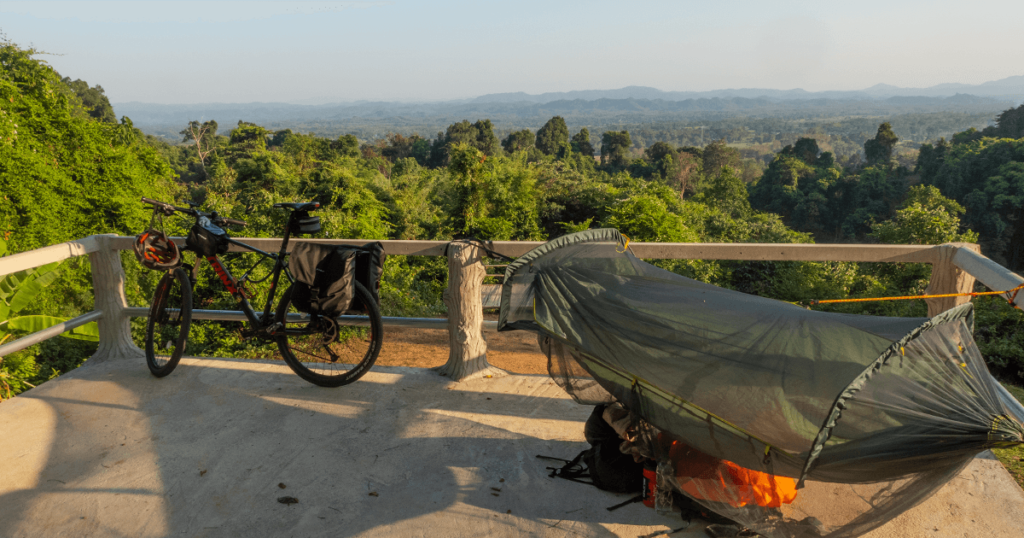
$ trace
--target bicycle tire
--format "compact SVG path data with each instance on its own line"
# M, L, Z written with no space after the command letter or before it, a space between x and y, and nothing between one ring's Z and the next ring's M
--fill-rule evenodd
M355 282L355 300L365 305L369 326L365 328L354 328L350 326L340 326L321 317L310 318L319 326L303 334L293 332L309 327L307 322L287 322L287 314L298 312L291 303L295 283L286 290L277 308L275 321L282 324L276 335L280 352L288 366L302 379L321 387L337 387L354 382L367 373L380 353L383 337L383 325L379 307L368 290L361 283Z
M192 315L192 290L188 275L182 268L176 268L163 276L157 285L146 326L146 359L148 368L155 377L164 377L171 373L178 364L186 346Z

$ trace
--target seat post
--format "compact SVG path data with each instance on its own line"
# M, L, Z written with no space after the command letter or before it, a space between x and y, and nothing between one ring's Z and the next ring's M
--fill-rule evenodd
M264 323L268 323L273 299L276 295L277 286L279 281L281 272L285 270L285 264L284 257L287 253L287 251L294 214L292 211L289 216L285 229L284 235L278 255L276 265L279 270L275 270L272 279L270 289L270 298L264 307L263 316Z
M294 211L289 214L283 239L279 253L279 256L283 257L287 252L287 247L289 242L290 234L295 213Z

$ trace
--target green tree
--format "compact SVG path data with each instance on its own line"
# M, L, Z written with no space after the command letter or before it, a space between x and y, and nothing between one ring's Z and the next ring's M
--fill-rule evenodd
M1024 268L1024 183L1024 140L998 139L984 137L964 144L955 144L923 152L919 156L917 169L921 175L921 182L938 188L942 194L962 204L966 211L963 216L963 225L979 233L979 241L985 254L1013 270Z
M601 159L602 165L609 166L616 168L623 168L629 164L629 154L632 142L628 131L605 131L602 136Z
M699 242L699 236L692 228L688 227L678 205L678 201L673 192L659 189L651 185L633 186L623 193L624 197L614 202L608 209L608 215L602 225L617 228L628 237L636 241L677 242Z
M169 196L171 170L157 152L137 138L119 138L123 126L99 122L76 112L76 102L59 75L48 65L33 58L34 51L22 49L12 43L0 41L0 101L5 104L0 111L0 236L10 235L9 244L13 253L100 233L136 234L149 219L138 201L141 196Z
M867 163L870 165L883 164L887 164L893 159L893 150L899 140L893 131L889 122L885 122L879 126L875 137L865 142L864 147Z
M547 155L556 155L560 152L562 147L569 142L569 133L568 128L563 118L559 116L555 116L549 120L537 131L535 145L540 151Z
M113 109L103 89L99 84L91 88L85 80L77 79L73 81L68 77L63 77L62 82L70 88L77 96L81 102L83 107L89 116L99 121L110 123L116 123L116 117Z
M527 151L534 147L535 139L534 133L527 129L516 131L509 134L501 144L506 153L514 153L518 151Z
M386 145L382 151L382 155L393 162L408 158L417 158L418 161L417 155L422 158L426 158L426 151L429 147L429 142L425 140L415 133L408 137L394 133L389 133L386 138Z
M993 135L998 137L1015 139L1024 138L1024 103L1015 109L1009 109L1001 113L997 118L997 124L995 127Z
M830 183L827 190L828 199L826 228L835 239L855 239L862 238L871 232L871 222L891 219L903 200L907 189L907 179L899 170L886 166L870 166L855 173L847 174Z
M454 191L448 203L447 213L450 217L451 227L458 234L473 236L483 239L505 240L539 238L540 233L536 176L524 162L512 160L506 157L487 158L476 148L466 143L452 147L450 171L455 179Z
M814 165L818 157L820 150L816 140L812 138L802 137L793 145L785 147L780 153L786 155L792 155L809 165Z
M577 154L581 154L592 158L595 153L594 147L590 140L590 134L588 128L582 128L577 134L572 137L571 142L573 152Z
M216 150L217 146L217 135L218 125L216 121L212 120L202 123L194 120L189 122L188 126L178 134L183 136L182 142L187 143L191 142L194 143L197 156L201 167L204 181L209 177L206 167L206 162L210 154Z
M719 174L722 169L727 166L737 170L742 168L740 155L737 149L729 147L724 139L719 139L707 145L702 151L703 167L704 174L709 177Z
M918 185L910 188L907 198L892 219L872 225L872 231L870 235L887 244L941 244L949 242L977 242L978 234L969 230L961 231L960 217L965 211L964 207L949 198L943 197L935 186Z
M495 155L500 149L500 145L493 131L492 123L488 118L471 124L467 119L450 125L444 133L439 133L431 148L429 164L433 166L447 166L451 161L451 148L457 145L464 144L474 147L487 156Z
M288 137L294 134L291 129L282 129L274 132L269 144L270 147L279 147L283 146Z
M1004 111L996 117L996 125L987 127L980 131L972 128L962 133L956 133L955 143L965 143L985 137L1002 138L1011 138L1013 139L1024 138L1024 103L1016 108L1012 108Z
M268 130L256 124L239 120L237 127L231 131L229 141L236 150L251 151L265 150L267 146L267 137L270 133Z
M729 167L724 167L718 175L708 179L705 188L698 194L690 199L694 202L701 203L716 208L723 213L734 219L744 219L750 216L752 211L748 196L747 189L741 178Z
M339 157L358 157L360 153L358 139L353 134L348 134L346 135L342 135L330 143L330 147Z

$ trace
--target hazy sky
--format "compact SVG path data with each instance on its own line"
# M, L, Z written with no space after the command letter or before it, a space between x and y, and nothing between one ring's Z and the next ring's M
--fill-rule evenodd
M1024 1L848 1L843 2L733 1L447 1L315 2L311 1L1 1L0 29L12 42L52 54L43 57L63 75L102 85L112 102L196 103L205 102L338 102L356 100L434 100L472 97L489 93L523 91L528 93L647 86L668 90L706 90L732 88L854 90L882 83L905 87L923 87L948 82L975 84L1024 73Z

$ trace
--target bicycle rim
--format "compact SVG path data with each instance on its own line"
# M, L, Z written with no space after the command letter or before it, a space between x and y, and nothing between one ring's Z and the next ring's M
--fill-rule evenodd
M157 286L146 327L146 353L147 365L154 376L161 377L168 375L177 365L185 349L191 318L192 293L187 275L179 268L164 275Z
M277 310L276 320L284 325L284 329L278 329L277 338L279 349L286 362L297 375L314 384L326 387L336 387L350 383L358 379L368 371L376 359L382 344L383 327L378 307L365 287L356 282L356 300L370 305L363 320L364 326L340 325L327 318L300 314L291 303L292 287L286 291Z

